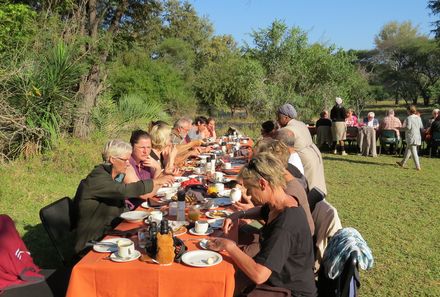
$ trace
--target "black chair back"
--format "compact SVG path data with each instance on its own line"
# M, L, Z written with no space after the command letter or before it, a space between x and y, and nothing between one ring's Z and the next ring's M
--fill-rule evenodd
M342 272L337 278L333 279L328 278L325 274L325 269L323 262L319 271L318 280L318 297L357 297L357 291L360 286L360 280L358 264L357 259L357 251L353 251L348 259L345 263L344 268Z
M309 191L307 195L308 202L309 204L311 214L315 208L316 204L321 201L325 198L325 195L319 188L315 187Z
M73 234L72 230L73 214L72 200L68 197L64 197L42 208L39 213L41 222L45 229L60 258L64 265L68 265L70 261L70 258L73 254Z

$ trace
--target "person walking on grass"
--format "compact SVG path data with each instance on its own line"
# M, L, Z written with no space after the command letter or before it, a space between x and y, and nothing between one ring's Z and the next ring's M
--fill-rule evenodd
M421 171L421 168L417 150L417 146L421 145L421 131L423 128L423 124L420 116L417 116L417 111L415 106L411 104L411 106L407 108L409 116L405 120L402 127L405 128L405 138L407 146L406 147L403 160L396 162L400 167L404 167L409 158L412 156L417 170Z

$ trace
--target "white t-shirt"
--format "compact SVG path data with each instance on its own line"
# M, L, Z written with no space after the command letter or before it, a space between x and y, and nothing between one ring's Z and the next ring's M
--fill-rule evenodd
M304 168L300 158L298 154L298 153L295 152L291 154L290 155L288 162L289 163L297 167L302 174L304 175Z

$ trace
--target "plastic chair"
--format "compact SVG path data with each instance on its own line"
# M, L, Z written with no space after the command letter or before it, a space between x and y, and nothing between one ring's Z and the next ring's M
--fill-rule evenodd
M357 257L357 251L353 251L348 259L345 263L344 268L342 272L337 278L333 279L328 278L325 274L325 268L323 264L319 270L318 283L317 282L318 289L318 297L353 297L357 296L357 291L360 286L360 280L358 264Z
M382 147L388 145L396 145L396 149L397 148L399 141L397 134L395 130L382 130L380 134L380 138L379 155L381 154Z
M429 156L431 159L432 153L432 148L435 147L436 152L438 148L439 145L440 147L440 132L438 131L434 131L432 136L431 139L429 151Z
M68 197L64 197L42 208L39 213L41 221L52 243L55 248L60 259L65 266L70 264L72 256L74 255L73 248L73 218L73 201Z

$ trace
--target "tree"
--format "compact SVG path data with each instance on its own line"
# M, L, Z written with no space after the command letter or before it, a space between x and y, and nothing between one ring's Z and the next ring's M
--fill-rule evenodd
M411 100L416 105L418 96L422 96L424 100L424 104L428 105L430 101L430 87L435 84L439 77L440 73L440 52L436 44L418 31L418 27L413 27L411 22L404 22L400 24L396 22L390 22L383 27L381 31L376 37L375 41L378 52L378 60L382 65L380 73L381 78L388 90L397 97L401 97L406 101Z
M200 100L201 105L209 106L209 108L218 107L229 107L232 116L237 108L245 108L247 112L251 106L255 106L256 101L263 99L263 83L264 71L257 61L243 57L237 54L232 54L217 61L212 61L203 67L198 74L195 84L196 93Z
M431 0L429 1L428 2L428 8L431 9L433 15L440 15L440 0ZM438 40L440 37L440 20L438 20L433 23L433 24L435 27L433 31L435 34L435 36Z

